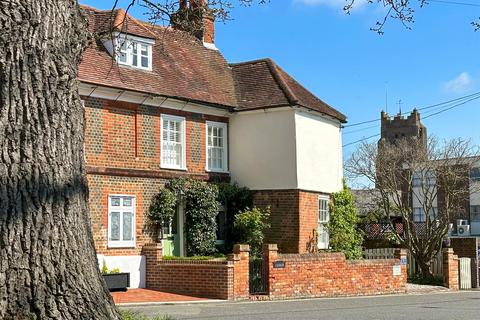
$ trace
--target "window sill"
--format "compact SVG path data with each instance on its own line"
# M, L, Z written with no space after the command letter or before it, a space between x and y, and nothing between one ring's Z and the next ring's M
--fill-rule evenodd
M108 243L107 245L107 249L135 249L136 247L135 243Z
M184 171L188 171L188 168L186 167L173 167L161 165L160 168L163 169L171 170Z
M226 174L230 174L230 171L228 170L216 170L206 169L204 170L208 173L217 173Z

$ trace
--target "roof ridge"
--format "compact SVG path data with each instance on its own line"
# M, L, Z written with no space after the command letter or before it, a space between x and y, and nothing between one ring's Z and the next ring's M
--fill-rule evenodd
M132 20L131 21L139 26L154 37L155 40L157 37L157 35L144 25L146 22L139 20L135 18L122 8L119 8L115 10L114 24L112 28L116 28L122 25L125 21L128 23L128 19ZM126 31L128 34L128 29ZM122 31L121 29L120 27L120 31Z
M292 91L279 73L277 68L279 68L276 64L272 59L269 58L264 61L266 62L273 77L283 92L285 96L291 105L297 105L299 102L299 100Z
M230 66L238 66L251 64L263 62L267 62L270 58L262 58L253 60L239 62L233 63L229 63Z

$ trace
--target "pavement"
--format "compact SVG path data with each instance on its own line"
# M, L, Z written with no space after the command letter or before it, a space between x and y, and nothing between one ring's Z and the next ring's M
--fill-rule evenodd
M193 303L133 306L121 306L121 310L128 310L148 316L163 315L169 315L176 319L232 319L236 320L255 319L261 320L266 319L284 320L299 319L323 319L334 320L347 319L362 320L366 319L373 320L387 319L392 320L449 320L455 319L468 320L480 320L480 291L462 291L456 292L446 291L424 294L414 294L379 296L340 298L327 298L296 300L248 302L225 302Z
M185 295L170 293L159 291L147 289L130 289L124 292L123 291L111 292L112 297L113 297L115 304L119 305L144 304L148 304L161 302L161 303L184 302L191 302L204 301L208 299Z

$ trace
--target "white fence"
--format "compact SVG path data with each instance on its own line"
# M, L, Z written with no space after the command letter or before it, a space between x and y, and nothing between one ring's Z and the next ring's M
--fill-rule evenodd
M378 248L374 249L368 249L363 251L363 257L366 259L390 259L394 258L395 248ZM434 258L431 262L431 270L433 275L437 277L443 277L443 262L441 249L438 254ZM412 276L418 273L419 269L415 261L415 258L408 251L407 258L407 267L409 276Z
M471 259L469 258L459 258L459 262L460 282L460 289L468 289L472 288L471 275Z

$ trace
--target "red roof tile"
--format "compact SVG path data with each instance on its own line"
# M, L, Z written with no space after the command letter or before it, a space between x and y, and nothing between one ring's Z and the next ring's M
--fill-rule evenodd
M330 116L344 122L346 121L346 117L342 114L315 96L289 75L270 59L263 59L243 63L231 64L237 88L237 110L250 110L268 107L291 106L300 106L317 111Z
M153 71L148 71L116 64L99 39L86 50L79 68L79 79L83 82L181 99L210 104L215 106L232 108L238 111L283 106L294 106L298 105L321 112L344 122L346 117L316 97L269 59L260 60L229 65L219 51L207 48L194 36L168 28L153 26L135 19L121 10L104 10L98 10L90 7L82 6L88 17L90 31L108 37L110 29L156 40L153 48Z

